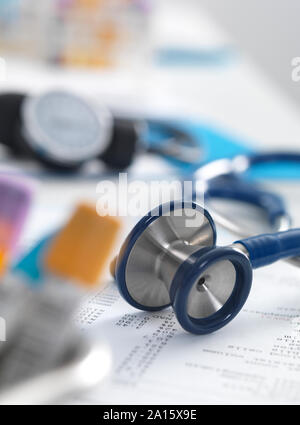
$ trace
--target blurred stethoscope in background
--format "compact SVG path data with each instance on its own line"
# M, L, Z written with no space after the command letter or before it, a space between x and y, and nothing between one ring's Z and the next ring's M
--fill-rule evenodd
M194 181L203 183L203 189L205 201L213 215L216 222L231 232L241 237L252 236L246 228L233 221L231 217L227 217L214 208L210 202L213 199L228 200L232 202L236 201L246 205L251 205L258 208L266 219L271 231L281 231L288 230L291 225L291 218L286 208L285 202L282 197L268 190L263 189L261 185L243 177L257 166L281 163L296 165L300 168L300 153L296 152L272 152L244 155L239 155L231 159L223 159L211 162L198 169L193 177Z
M7 147L14 157L22 159L32 159L55 171L77 171L85 164L92 160L99 160L112 170L122 170L130 166L138 153L143 152L155 153L164 157L172 159L182 165L199 163L201 156L201 149L195 139L186 132L175 126L164 121L117 117L103 104L91 96L85 96L62 90L51 90L39 95L27 95L23 93L1 93L0 98L0 142Z
M203 181L205 198L208 204L213 198L236 201L259 208L267 218L272 233L239 239L230 246L216 247L216 230L213 218L208 211L192 201L176 201L170 205L163 205L150 212L138 222L125 241L118 256L112 264L111 271L116 280L122 296L133 306L139 309L151 311L160 310L172 305L177 318L184 329L195 334L205 334L210 333L224 326L236 316L246 301L251 288L252 278L252 269L271 264L280 259L285 259L300 267L300 229L290 229L291 220L281 197L271 192L264 190L259 186L242 178L242 174L256 164L283 161L300 163L300 154L281 152L264 154L259 154L215 161L199 169L193 179ZM219 224L241 237L250 236L244 228L235 223L234 216L228 218L212 208L211 211ZM192 216L197 218L194 226L189 225Z

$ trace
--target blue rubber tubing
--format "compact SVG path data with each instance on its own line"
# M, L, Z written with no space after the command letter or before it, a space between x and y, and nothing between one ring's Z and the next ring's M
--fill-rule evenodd
M205 195L206 200L213 198L235 200L248 203L261 208L267 215L269 221L272 226L276 223L276 220L283 216L288 216L283 199L279 196L271 192L262 190L257 185L245 181L238 177L229 178L220 178L212 179L209 183Z
M235 242L245 246L249 254L249 258L254 269L256 268L262 267L273 263L281 259L300 255L300 229L292 229L287 231L270 234L265 234L248 238Z

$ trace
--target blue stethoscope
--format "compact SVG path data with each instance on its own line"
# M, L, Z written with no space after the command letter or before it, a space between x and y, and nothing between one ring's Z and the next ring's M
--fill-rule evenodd
M300 259L295 256L300 255L300 229L290 229L291 221L283 201L278 195L265 191L257 185L242 178L242 174L248 171L253 165L280 161L300 163L300 154L279 152L275 153L243 156L215 161L199 169L193 178L204 180L206 200L217 198L240 201L260 208L266 213L273 233L266 234L239 239L229 246L221 247L216 246L216 230L213 218L207 210L193 202L178 201L163 205L150 212L138 222L126 239L117 258L112 266L112 271L122 295L129 304L141 310L154 311L172 306L179 322L185 330L195 334L208 334L221 328L231 321L240 311L247 299L251 288L253 270L273 263L281 259L288 259L300 267ZM244 231L218 213L218 222L233 232L244 235ZM190 225L192 216L194 225Z
M262 210L267 218L269 225L274 232L288 230L291 225L291 219L282 198L278 195L264 189L251 180L243 178L245 174L250 174L256 166L262 166L275 165L281 163L300 166L300 154L296 152L271 152L236 156L231 159L223 159L211 162L197 170L193 180L203 182L204 188L205 203L209 204L210 199L219 199L237 201L255 206ZM218 224L241 237L250 236L245 229L218 212L210 204L210 210Z

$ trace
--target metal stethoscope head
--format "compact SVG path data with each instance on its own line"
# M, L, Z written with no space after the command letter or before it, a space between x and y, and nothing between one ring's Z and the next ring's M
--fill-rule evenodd
M257 236L237 241L230 246L216 247L216 231L214 222L209 212L196 204L181 201L159 207L140 220L130 233L123 245L119 255L112 267L112 272L115 277L121 294L132 306L142 310L155 311L172 306L178 320L184 329L195 334L207 334L222 328L238 314L248 297L252 281L252 270L272 263L282 258L291 257L300 253L300 230L296 229L284 232Z

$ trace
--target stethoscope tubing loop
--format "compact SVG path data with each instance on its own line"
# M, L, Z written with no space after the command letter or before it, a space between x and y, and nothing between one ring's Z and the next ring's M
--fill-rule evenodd
M213 198L236 200L254 205L262 209L266 214L272 229L274 233L288 230L292 228L292 223L291 218L281 197L271 192L262 190L252 183L242 179L241 176L252 167L256 165L266 163L285 162L300 163L300 153L296 152L288 152L280 151L276 152L252 154L246 155L240 155L231 159L224 159L215 161L204 166L194 176L205 182L205 202ZM209 209L216 223L238 236L243 238L252 236L246 229L240 226L215 209L212 205L209 205ZM300 256L283 260L300 268Z

